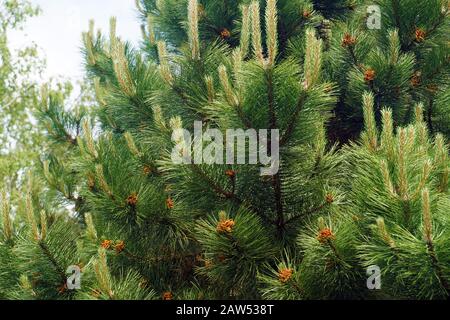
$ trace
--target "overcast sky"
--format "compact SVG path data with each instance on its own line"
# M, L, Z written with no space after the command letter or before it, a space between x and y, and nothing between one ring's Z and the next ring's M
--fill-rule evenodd
M112 15L117 17L117 32L120 37L133 42L137 45L141 36L140 26L134 0L31 0L31 2L40 6L42 10L42 14L29 20L23 31L10 34L10 41L13 48L17 48L25 45L31 41L35 42L42 50L47 60L47 70L44 78L61 76L79 79L83 76L81 49L81 32L88 30L88 21L93 18L96 23L96 29L101 28L104 33L109 33L109 19Z

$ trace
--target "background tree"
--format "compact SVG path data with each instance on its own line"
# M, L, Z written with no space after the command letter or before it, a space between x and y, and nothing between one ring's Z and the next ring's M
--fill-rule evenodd
M5 187L2 191L2 212L0 240L0 255L3 263L0 269L0 296L4 299L67 299L74 298L75 292L67 290L67 278L66 271L69 266L82 265L83 261L76 248L78 240L82 237L83 207L83 200L78 194L74 177L75 173L69 164L76 152L76 141L82 130L81 126L82 120L87 117L86 107L91 101L88 89L82 86L80 98L73 101L72 94L73 87L68 81L51 86L44 85L41 91L42 101L36 102L41 105L33 114L34 121L38 123L38 132L47 134L40 136L40 152L29 150L33 157L29 161L36 161L33 169L22 167L21 181L11 189ZM70 103L74 103L73 107L69 108Z
M39 9L32 5L27 1L15 1L1 1L0 7L0 119L2 124L0 128L0 180L4 183L8 178L10 187L14 186L21 168L28 166L32 161L33 156L38 148L40 142L39 135L33 124L31 117L32 108L37 104L38 88L36 81L37 77L43 69L44 63L37 54L36 47L32 45L11 52L8 43L8 33L14 29L19 29L28 18L38 14Z

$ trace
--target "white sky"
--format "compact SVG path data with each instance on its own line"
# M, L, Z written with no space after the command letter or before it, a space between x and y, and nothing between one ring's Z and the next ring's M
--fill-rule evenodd
M134 0L31 0L32 3L40 6L42 10L41 15L30 19L25 26L23 31L10 33L9 39L12 48L18 48L24 46L31 41L35 42L42 51L47 61L47 69L43 81L51 77L62 76L74 79L80 79L83 75L81 47L82 47L81 32L88 30L88 20L95 19L95 29L100 28L104 34L109 34L109 19L112 15L117 17L117 34L123 39L131 41L137 45L141 36L140 25Z

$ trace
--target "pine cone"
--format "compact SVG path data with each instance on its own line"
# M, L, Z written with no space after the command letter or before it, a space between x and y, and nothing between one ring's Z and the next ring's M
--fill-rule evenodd
M128 196L127 200L127 204L132 207L135 207L137 205L138 199L137 193L133 192L135 193L133 193L129 196Z
M346 33L343 38L342 42L342 46L345 47L347 47L352 46L356 44L356 38L351 36L349 33Z
M121 240L119 241L115 244L114 248L117 254L121 253L125 248L125 246L124 241Z
M415 72L415 73L411 79L411 85L414 87L416 87L420 85L421 81L421 73L419 72Z
M330 193L326 195L326 201L328 204L332 204L334 202L334 198L333 194Z
M293 270L289 268L286 268L279 271L279 278L280 282L285 283L289 281L289 280L293 274Z
M143 171L145 175L149 175L152 171L151 167L147 165L145 165L143 169Z
M231 34L229 30L227 28L223 28L220 32L220 35L222 39L226 39L230 38Z
M225 173L228 177L233 178L236 176L236 172L233 170L227 170Z
M174 203L173 199L169 197L166 201L166 205L167 209L173 209L174 207Z
M235 221L231 219L225 219L227 220L222 220L218 223L217 228L217 232L220 233L231 233L233 228L235 225Z

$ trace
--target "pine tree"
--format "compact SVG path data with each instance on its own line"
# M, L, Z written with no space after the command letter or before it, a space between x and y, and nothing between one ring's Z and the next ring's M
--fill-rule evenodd
M84 298L142 298L155 295L159 298L256 298L260 296L255 284L260 266L271 262L282 248L291 248L304 218L330 208L331 204L326 198L333 190L331 179L334 163L331 152L327 151L324 124L335 101L333 86L321 80L322 41L315 37L313 29L306 29L305 66L289 58L278 61L277 11L275 1L269 1L263 10L256 2L242 8L245 29L239 46L232 48L224 41L200 42L199 9L197 1L188 2L187 22L188 46L156 40L157 60L149 59L115 36L115 18L111 19L110 37L106 40L100 32L94 33L94 24L84 36L88 74L92 77L98 101L98 122L81 112L72 113L65 111L56 95L44 92L43 105L39 117L45 123L56 150L44 161L43 174L51 188L75 204L76 215L82 215L80 228L71 218L69 223L81 234L75 248L64 236L57 245L62 252L68 252L64 247L73 247L72 265L83 264L85 283L78 296ZM260 177L260 165L195 164L176 166L171 159L173 129L181 127L192 128L195 120L203 121L205 128L215 128L224 132L228 128L279 129L282 160L278 173L272 177ZM38 290L39 284L30 284L38 298L70 297L65 287L56 292L58 275L69 264L62 256L53 271L46 269L54 277L53 285ZM58 220L48 227L48 237L53 229L58 233ZM39 229L32 227L38 239ZM143 290L134 294L137 285ZM262 9L266 18L259 17Z
M0 181L8 185L8 189L12 189L21 182L22 168L32 166L39 151L42 135L33 124L29 117L39 95L39 86L36 79L45 66L45 62L39 54L35 44L28 44L15 48L11 45L13 41L12 37L14 33L21 29L28 20L39 14L40 9L29 1L3 0L0 4L0 120L1 124L0 129ZM12 202L17 202L13 197Z
M89 72L96 79L97 95L102 106L100 114L104 131L96 144L88 134L83 143L83 156L79 164L86 177L94 177L95 183L82 191L92 213L102 212L110 214L94 214L93 219L105 241L124 243L125 249L115 259L117 273L122 268L135 268L161 296L169 292L173 297L254 298L259 296L255 284L259 266L274 252L293 244L302 216L328 209L326 195L332 188L328 183L334 163L326 149L324 123L334 102L333 86L321 80L322 41L316 38L312 29L306 30L305 68L291 58L278 61L277 11L275 1L269 1L264 9L256 2L242 7L242 29L239 46L234 47L225 41L204 42L200 40L206 34L199 23L203 13L197 1L190 1L187 7L186 36L181 45L156 39L157 63L147 60L115 36L115 18L111 22L110 39L106 43L101 36L94 36L92 29L85 36ZM174 165L170 157L172 130L180 127L191 128L195 120L203 121L205 128L215 128L224 131L228 128L280 129L281 152L284 157L279 172L272 178L261 178L257 165L238 166L214 164ZM265 21L265 38L260 32ZM265 19L260 18L261 10L265 10ZM303 160L300 166L297 160L300 156ZM121 177L128 177L126 185Z
M298 238L298 249L304 254L300 264L295 264L289 257L282 259L276 269L271 269L260 277L264 285L263 296L274 299L372 299L376 298L405 299L444 299L449 297L448 241L449 171L448 147L442 133L431 139L423 115L423 105L417 105L415 111L415 122L407 127L400 128L394 133L392 110L382 109L382 131L376 128L373 94L367 92L364 96L363 106L365 122L365 130L359 143L343 148L343 169L348 178L346 195L349 202L343 205L337 214L319 217ZM367 290L367 274L374 266L380 270L381 290Z
M449 168L446 123L448 77L445 32L448 28L448 12L442 1L430 1L425 4L409 4L404 17L396 14L401 1L381 2L384 29L365 30L365 1L253 1L143 0L137 2L143 25L142 48L136 48L116 36L116 19L111 17L109 35L96 31L93 20L83 38L88 81L95 92L96 104L82 103L69 109L61 91L44 85L37 118L48 134L39 169L29 174L27 186L22 187L23 201L13 206L3 192L0 243L0 299L298 299L447 298L449 293L448 247ZM280 161L274 175L261 176L261 164L239 163L222 164L216 153L211 162L174 163L173 154L197 160L199 150L207 150L210 141L197 140L192 134L179 140L173 133L180 128L225 136L226 129L279 130ZM367 271L374 266L381 270L382 290L368 290ZM74 291L67 279L81 271L81 287ZM420 68L423 79L412 88L412 78ZM428 8L429 20L416 13L421 7ZM262 142L266 150L275 152L270 140ZM335 141L346 142L349 137L356 140L337 148ZM426 89L433 82L437 91ZM412 29L416 38L408 38Z

